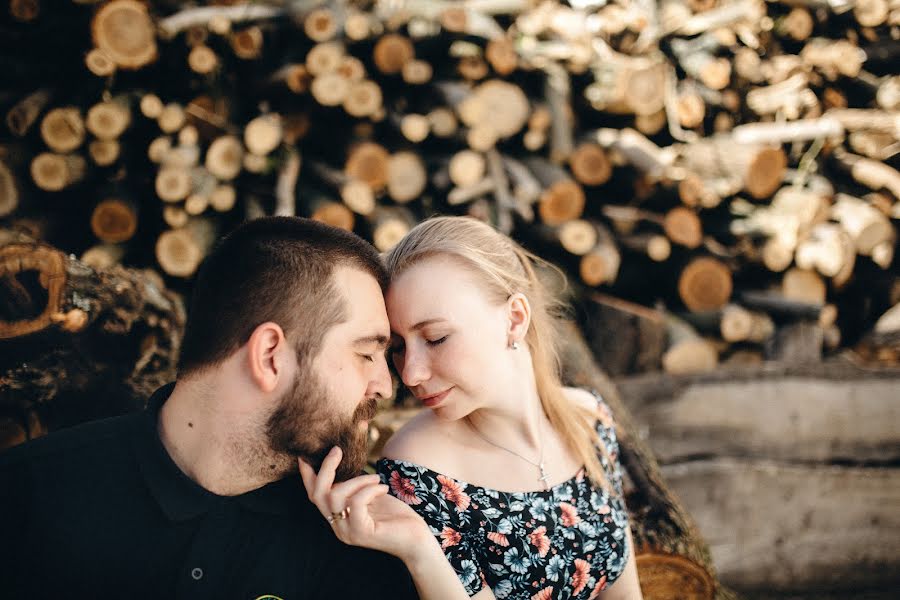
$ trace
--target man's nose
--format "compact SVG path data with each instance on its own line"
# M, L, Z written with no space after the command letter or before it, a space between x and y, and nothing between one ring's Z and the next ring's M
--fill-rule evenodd
M377 394L383 398L391 398L393 390L391 375L386 360L383 359L378 362L378 367L374 377L370 385L370 393Z

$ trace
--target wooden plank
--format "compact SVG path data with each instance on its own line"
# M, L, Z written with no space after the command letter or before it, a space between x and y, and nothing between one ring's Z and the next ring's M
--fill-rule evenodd
M897 586L900 582L900 470L893 468L862 468L815 465L788 465L767 461L743 461L732 459L716 459L663 467L663 475L696 520L704 538L709 542L715 566L723 581L736 587L763 589L767 591L822 590L834 592L868 588Z
M683 385L664 375L626 379L617 382L639 428L646 433L651 447L662 464L699 456L744 456L799 461L866 461L883 463L900 459L900 406L896 401L900 383L900 373L893 377L833 379L802 375L729 381L701 381Z

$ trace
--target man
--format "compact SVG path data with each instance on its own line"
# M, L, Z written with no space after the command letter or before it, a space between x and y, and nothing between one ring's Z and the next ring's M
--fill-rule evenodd
M223 240L207 259L197 278L179 364L179 380L155 392L145 412L82 425L12 449L0 457L0 597L134 598L403 598L416 596L410 577L400 560L377 552L343 545L307 497L297 472L298 457L317 468L335 444L343 451L335 479L346 480L360 473L365 461L367 421L374 416L376 398L391 395L391 382L384 355L390 331L383 300L386 277L375 249L354 235L303 218L264 218L244 224Z

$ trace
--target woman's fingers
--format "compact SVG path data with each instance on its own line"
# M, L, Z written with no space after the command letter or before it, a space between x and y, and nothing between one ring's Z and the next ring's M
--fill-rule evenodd
M312 467L301 458L298 458L298 465L302 481L309 497L312 501L313 492L315 488L316 476L315 472Z
M351 533L364 533L367 526L373 520L369 512L369 505L379 497L386 495L389 489L387 485L381 484L370 484L360 489L348 499L347 507L349 508L348 523Z
M327 498L329 512L336 513L340 512L349 506L348 499L354 496L362 489L379 483L380 479L378 475L371 474L356 477L352 479L337 484L333 486Z
M321 510L327 509L329 505L326 503L327 496L333 485L337 466L339 465L342 458L342 452L340 448L335 445L325 457L317 474L313 492L313 500Z

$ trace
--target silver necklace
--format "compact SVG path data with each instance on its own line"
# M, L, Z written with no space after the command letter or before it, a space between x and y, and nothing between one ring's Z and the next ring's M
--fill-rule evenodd
M540 428L540 454L539 461L535 462L516 452L510 449L493 442L479 432L477 428L467 418L466 420L476 435L489 444L507 452L538 468L541 476L537 480L542 482L542 484L545 490L549 490L549 476L545 470L544 457L543 428L542 422Z

